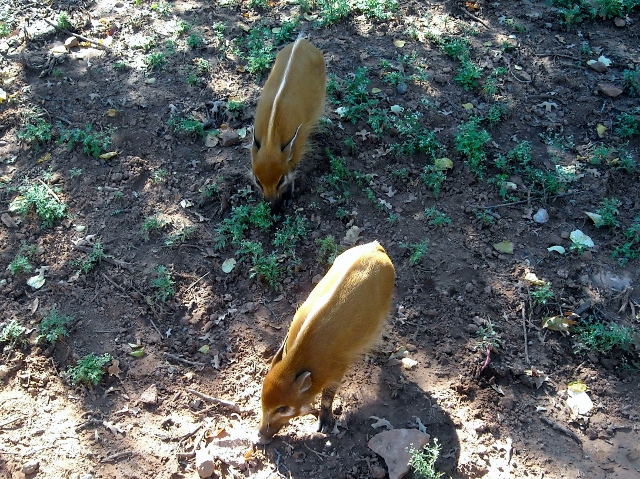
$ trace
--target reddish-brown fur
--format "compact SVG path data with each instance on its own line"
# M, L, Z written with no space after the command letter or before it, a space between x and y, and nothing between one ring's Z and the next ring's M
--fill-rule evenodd
M376 241L365 245L352 248L337 257L333 265L295 314L285 342L274 358L264 381L261 398L262 406L262 417L259 430L260 443L268 443L277 431L292 418L310 412L310 405L318 394L322 393L319 429L328 432L332 421L331 403L336 390L350 365L379 339L382 327L390 309L394 287L395 273L394 266L382 247Z
M300 38L295 42L286 46L277 54L274 66L264 86L256 111L254 127L254 142L252 148L252 169L255 180L265 199L274 204L279 201L284 191L292 185L294 169L304 153L310 132L315 127L324 107L326 84L325 64L322 52L304 38Z

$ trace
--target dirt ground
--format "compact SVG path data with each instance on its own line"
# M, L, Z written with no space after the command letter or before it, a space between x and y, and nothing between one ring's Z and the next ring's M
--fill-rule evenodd
M249 229L246 237L274 250L285 273L275 288L254 274L233 243L217 249L219 224L239 205L258 205L259 196L249 179L253 115L266 76L249 73L243 40L259 24L274 28L301 13L297 2L274 2L252 8L249 1L116 1L39 3L17 0L0 12L12 33L0 39L3 89L9 97L0 103L0 259L1 326L16 321L26 328L26 344L2 343L0 401L0 477L89 478L196 478L194 448L227 437L214 463L218 477L384 478L386 462L367 447L367 441L383 429L371 427L382 417L394 428L424 428L442 446L436 468L455 478L640 478L639 312L638 259L621 266L611 255L640 211L639 173L615 167L615 161L586 161L597 146L610 147L610 160L623 149L637 163L640 136L616 136L615 120L622 113L637 114L638 96L607 94L601 84L622 87L622 71L640 67L640 10L614 22L611 18L563 26L551 1L504 2L400 1L398 13L383 21L355 12L331 26L317 27L317 7L302 15L298 26L324 54L329 77L338 80L340 97L357 68L366 66L371 83L366 88L382 108L400 107L423 112L419 122L437 137L441 156L453 160L437 197L420 176L431 159L424 153L396 154L391 149L403 136L390 128L377 137L365 119L354 123L341 118L338 104L328 99L325 118L298 173L293 203L270 229ZM267 446L257 446L248 439L259 423L261 382L297 308L329 266L318 258L318 241L331 234L343 247L378 240L397 267L396 293L381 347L349 371L334 403L338 432L328 435L316 433L313 415L296 419ZM561 165L576 175L551 196L533 190L506 201L490 178L498 172L492 165L480 180L454 145L461 124L490 107L482 82L496 68L505 67L495 96L507 107L501 121L482 125L492 137L485 147L489 158L505 155L520 141L530 141L534 167L548 172ZM577 334L543 328L543 318L577 311L577 323L591 320L632 327L636 335L630 351L576 351ZM17 134L38 115L52 125L112 132L113 159L97 158L52 140L30 145ZM46 182L67 205L67 216L46 229L34 214L22 217L9 208L25 177ZM445 53L426 32L469 38L473 62L483 70L481 85L467 90L454 80L460 62ZM88 353L110 354L119 364L94 387L72 386L62 373ZM362 189L353 182L349 196L339 199L323 179L331 174L329 155L344 158L350 171L375 174ZM37 246L30 263L47 267L44 285L37 290L5 269L25 244ZM276 229L293 214L306 220L308 228L292 255L271 246ZM49 347L36 341L41 320L53 309L74 318L68 335ZM414 54L422 62L424 77L398 86L385 82L384 60L406 75L416 72L397 57ZM619 200L618 228L596 228L587 215L612 196ZM197 118L211 129L228 129L209 140L171 128L172 115ZM594 408L578 416L567 406L567 386L575 380L585 383ZM175 295L162 303L151 286L156 265L166 266L175 282ZM60 49L69 36L50 26L66 11L75 33L98 42ZM553 296L547 304L533 304L527 272L552 284ZM88 273L78 274L78 264L97 241L109 257ZM192 48L174 29L180 19L202 34L203 43ZM596 243L582 253L571 250L570 232L580 229ZM435 207L452 220L441 228L430 224L424 209ZM407 246L429 239L426 255L413 265ZM142 225L155 214L168 225L145 238ZM208 61L210 69L186 80L198 58ZM599 72L586 63L602 55L613 62ZM148 59L153 52L164 52L166 63L154 69ZM166 241L183 227L193 228L185 241ZM542 207L548 212L548 222L538 223L532 217ZM418 364L407 370L399 362L402 352ZM230 402L227 406L206 401L191 391ZM493 245L511 241L513 253L499 252ZM24 475L23 465L37 460L38 471ZM229 99L245 104L240 112L228 110ZM238 261L230 273L222 269L229 257ZM145 348L142 357L131 356L135 343ZM546 248L564 246L564 256ZM214 26L227 25L221 36Z

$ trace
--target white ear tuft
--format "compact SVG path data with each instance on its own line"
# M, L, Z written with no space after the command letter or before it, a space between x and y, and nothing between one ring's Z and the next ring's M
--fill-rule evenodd
M287 159L287 163L291 161L292 159L294 143L297 137L302 124L297 128L294 136L290 142L289 145L289 155Z
M294 382L293 389L298 391L301 394L305 392L310 388L312 384L311 375L311 371L305 371L298 376Z

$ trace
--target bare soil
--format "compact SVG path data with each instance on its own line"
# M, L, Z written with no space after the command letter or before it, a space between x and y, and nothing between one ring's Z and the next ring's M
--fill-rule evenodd
M261 20L277 27L298 8L284 1L256 10L248 2L174 1L169 16L160 15L150 2L117 1L39 3L17 0L11 5L16 31L1 40L3 88L13 98L0 104L0 209L17 224L0 224L0 309L4 326L14 319L28 329L28 343L19 347L3 344L0 395L0 477L20 477L27 461L39 461L39 471L28 477L163 478L197 477L193 449L220 435L252 431L258 425L261 382L297 308L329 266L318 258L316 239L334 235L339 243L354 225L361 229L358 243L379 240L397 267L396 292L382 347L352 369L336 397L337 435L316 434L313 415L297 419L264 448L241 440L214 463L219 477L370 478L386 475L384 461L366 446L378 417L398 428L417 428L420 421L441 446L437 468L456 478L640 478L638 351L575 354L576 336L542 328L542 318L578 310L581 322L590 317L639 329L638 261L621 267L611 254L640 210L638 173L583 160L598 144L625 149L637 160L639 136L624 141L615 136L614 119L639 105L627 92L611 99L598 85L607 82L622 88L622 70L640 65L637 9L618 27L612 19L563 27L549 2L479 2L469 9L461 2L401 1L398 15L382 22L355 14L328 28L314 28L312 19L302 21L312 42L324 52L328 74L346 80L359 67L367 67L381 105L416 109L425 96L433 105L421 119L454 164L437 198L421 179L427 155L394 155L389 148L400 139L392 130L377 138L365 122L347 123L328 102L326 116L330 121L313 136L314 147L301 165L292 207L281 216L296 214L308 220L308 233L295 249L300 264L285 275L277 290L250 273L250 265L240 260L231 273L222 272L222 262L236 255L236 246L215 249L217 225L238 205L259 203L248 177L253 114L264 80L246 72L246 61L229 48ZM508 69L497 94L508 107L505 119L489 127L488 157L505 154L520 141L530 141L536 168L575 167L578 178L547 198L536 191L515 204L500 197L497 186L475 176L453 146L459 125L490 106L480 87L467 91L454 81L459 62L443 53L431 40L408 32L442 24L455 36L472 29L473 61L483 66L483 78L496 66ZM29 146L16 135L38 110L50 123L99 131L114 128L111 159L98 159L54 141ZM23 218L7 210L23 178L45 178L68 206L68 217L44 229L35 215ZM353 186L341 219L320 178L330 172L327 149L345 159L349 170L376 174L369 186L391 209L376 207L361 188ZM170 21L186 21L204 34L203 48L189 48L182 35L162 68L150 70L144 62L150 52L135 46L144 35L164 46ZM112 354L121 372L106 376L96 387L72 386L62 373L87 353ZM246 134L237 144L206 146L202 138L173 131L167 123L173 112ZM380 61L415 52L426 64L427 80L408 83L406 93L382 81ZM45 286L36 290L5 269L24 242L39 247L31 263L48 267ZM52 347L36 344L40 320L54 308L75 318L68 335ZM41 21L55 21L64 9L79 35L108 43L108 50L86 42L55 58L50 52L68 37ZM595 407L586 415L574 416L566 403L568 383L584 381ZM75 274L86 253L74 245L80 240L102 243L112 262L103 261L88 274ZM584 212L595 212L610 197L619 199L618 229L596 228ZM164 303L154 298L154 266L166 265L175 281L176 295ZM547 305L532 305L526 273L551 282L554 296ZM581 254L570 249L569 233L577 228L590 235L596 246ZM197 57L207 60L212 68L191 87L186 82L187 71ZM143 222L154 214L171 223L145 240ZM432 227L423 212L432 206L449 215L451 224ZM414 266L406 245L429 239L427 254ZM541 142L540 133L573 139L571 145L558 149ZM270 248L276 226L267 231L251 230L248 237ZM613 61L604 74L591 69L585 62L602 54ZM192 225L196 236L167 246L167 236ZM232 98L246 104L241 114L213 110ZM409 371L390 355L404 348L417 365ZM238 410L201 400L192 390L236 404ZM480 345L490 320L495 348ZM549 222L537 223L531 217L540 207L548 210ZM494 243L512 241L513 254L496 251ZM217 39L212 24L225 22L224 39ZM209 198L200 191L215 182L219 191ZM145 346L142 358L130 356L135 343ZM493 219L485 224L475 212L487 210ZM564 256L546 249L555 244L567 248ZM344 145L348 137L355 139L355 150ZM536 376L549 378L536 388ZM601 138L596 125L609 128ZM283 268L295 258L282 256ZM503 41L515 48L501 51Z

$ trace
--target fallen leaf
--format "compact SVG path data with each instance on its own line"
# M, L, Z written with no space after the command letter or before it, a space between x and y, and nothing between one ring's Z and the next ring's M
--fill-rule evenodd
M396 105L392 105L390 108L390 110L394 113L400 113L404 111L404 109L402 106Z
M535 273L529 272L524 275L524 280L531 285L536 286L543 286L547 284L544 280L539 279Z
M608 67L612 64L612 61L608 58L603 55L602 55L596 60Z
M0 88L0 103L1 103L7 99L7 94L4 90Z
M118 155L118 151L111 151L113 152L109 152L99 155L99 158L106 160L108 160Z
M345 244L353 246L360 238L360 232L362 231L358 226L354 225L348 230L347 231L343 240Z
M595 245L593 241L589 236L585 234L580 230L575 230L570 233L570 238L572 242L576 245L587 247L594 247Z
M579 380L571 382L568 385L568 390L577 393L586 392L587 390L587 385L583 382Z
M532 370L525 370L526 375L532 378L533 383L538 390L543 384L545 382L549 379L548 375L542 371L535 368L530 369Z
M130 352L129 355L136 358L140 358L140 357L144 356L145 352L144 347L140 347L139 349L136 349Z
M376 94L380 93L381 91L381 89L377 88L372 88L371 93Z
M226 273L230 273L234 268L236 264L236 260L233 258L229 258L223 262L222 267L222 271Z
M396 47L400 48L404 47L406 43L404 40L396 39L393 42Z
M107 111L107 116L110 117L115 117L117 114L117 110L113 108L112 108Z
M205 344L206 345L204 345L198 349L199 352L205 355L209 354L210 346Z
M389 421L383 418L380 418L375 416L371 416L368 418L373 419L377 421L376 422L370 426L376 429L381 427L384 427L390 430L394 428L393 427Z
M568 332L570 327L576 324L576 321L566 316L560 315L549 317L543 319L543 328L564 333Z
M605 133L608 129L608 128L601 124L598 124L596 128L597 133L599 138L603 138Z
M601 215L596 213L589 212L585 212L586 215L593 221L595 226L598 227L603 226L604 222Z
M575 415L585 415L592 409L594 405L591 399L585 391L578 392L568 389L568 396L566 401L574 416Z
M121 371L119 368L119 360L115 359L113 359L111 364L112 365L108 366L107 371L110 376L115 376L119 378L119 374Z
M514 249L513 248L513 243L509 241L502 241L502 242L494 244L493 245L494 248L498 251L507 254L513 254Z
M558 106L555 102L545 101L537 105L539 107L544 107L547 112L551 112L552 110L552 108L558 108Z
M39 164L47 161L52 158L50 153L48 153L46 154L37 160L38 165Z
M410 370L418 364L418 362L417 361L407 357L403 357L401 361L403 368L407 370Z
M193 202L191 200L187 199L184 199L180 201L180 206L184 209L188 208L192 206L193 206Z
M504 396L505 394L505 392L503 390L501 385L498 385L494 383L494 384L491 385L492 389L493 389L500 394Z
M46 281L43 274L38 274L38 275L30 277L27 281L27 285L28 285L35 289L39 289L44 285Z
M466 110L472 110L474 107L475 106L471 103L466 103L461 106Z
M552 251L556 252L560 254L565 254L565 248L559 245L555 245L547 248L548 251Z
M111 433L115 435L116 433L124 434L124 431L118 426L114 424L107 421L103 421L103 425L110 430Z
M434 160L434 166L435 166L437 170L442 171L448 169L452 169L453 167L453 163L451 159L444 157L443 158L439 158Z

